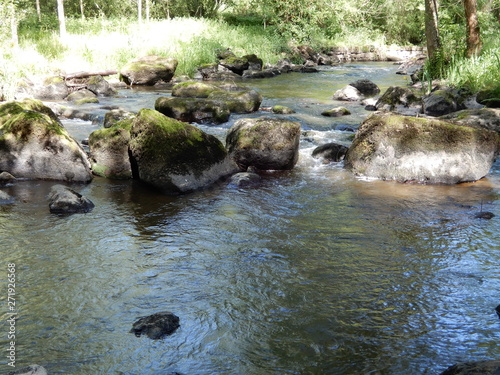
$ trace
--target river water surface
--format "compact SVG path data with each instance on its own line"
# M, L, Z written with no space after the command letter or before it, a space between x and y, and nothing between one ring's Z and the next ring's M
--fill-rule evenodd
M497 161L488 177L476 183L450 186L410 185L354 178L337 164L324 165L309 156L314 147L333 140L348 145L353 136L344 126L356 128L367 114L359 104L349 104L354 115L340 119L322 118L321 111L340 105L330 98L335 90L359 78L369 78L383 88L405 82L392 65L377 63L326 68L316 74L290 74L270 79L245 82L266 97L263 105L285 104L298 111L290 117L302 123L301 160L293 171L267 174L257 188L239 188L223 182L201 192L175 197L163 196L136 182L95 179L91 184L71 186L96 203L92 213L68 216L50 215L46 196L54 182L20 181L3 189L17 199L14 205L0 205L0 231L3 274L1 353L8 352L7 263L16 263L16 308L16 365L41 364L52 374L171 374L198 375L221 374L436 374L458 361L500 358L500 322L493 309L500 303L500 165ZM153 340L128 333L137 317L167 310L180 316L180 329L163 340ZM153 108L155 99L169 92L125 90L120 98L101 101L128 109ZM100 125L74 120L64 124L77 139L84 138ZM201 126L205 130L222 138L238 116L233 116L231 122L218 127ZM497 214L491 221L473 217L481 209ZM1 355L0 374L9 372L6 355Z

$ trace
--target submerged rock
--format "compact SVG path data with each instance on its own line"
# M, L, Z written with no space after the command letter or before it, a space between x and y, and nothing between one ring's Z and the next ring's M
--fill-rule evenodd
M486 361L468 362L460 363L449 367L449 368L441 373L441 375L495 375L500 374L500 360L484 360Z
M271 111L276 114L292 114L296 112L292 109L286 106L278 105L276 105L271 108Z
M347 108L343 107L338 107L333 109L324 111L321 113L323 116L330 117L340 117L350 115L351 113Z
M47 372L45 368L39 365L33 364L35 365L30 365L8 373L8 375L47 375Z
M130 332L135 334L136 338L146 334L150 339L160 339L172 334L177 330L180 325L180 319L174 314L170 312L159 312L146 317L142 317L134 323Z
M195 126L175 120L164 115L157 111L149 109L142 109L133 121L129 146L133 171L139 179L153 186L167 194L176 194L188 192L208 186L223 177L234 173L239 169L228 157L223 144L215 137L205 133Z
M232 176L229 183L238 187L246 187L250 186L255 185L261 181L261 177L257 173L249 172L240 172Z
M161 82L169 82L173 77L178 64L176 59L151 55L152 56L141 57L130 62L120 70L120 79L128 85L146 85L151 86Z
M90 212L95 206L90 200L66 186L60 185L54 185L51 189L49 196L49 208L51 213L62 214L85 213Z
M226 138L226 144L228 152L235 162L244 170L251 166L261 170L285 170L292 169L298 160L298 153L300 134L300 123L284 119L280 119L263 117L255 119L240 119L231 127Z
M365 120L361 125L345 158L345 167L358 175L386 180L395 180L403 182L412 182L438 184L452 184L479 180L488 173L494 160L499 143L499 134L484 129L457 125L443 121L420 118L409 117L388 113L376 113Z
M89 182L92 178L88 157L79 143L71 137L57 119L56 115L39 101L26 99L22 102L9 102L0 106L0 170L8 172L20 178L56 180L78 182Z

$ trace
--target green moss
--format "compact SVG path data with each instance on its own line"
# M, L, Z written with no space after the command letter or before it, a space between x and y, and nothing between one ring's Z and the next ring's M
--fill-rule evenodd
M99 102L98 98L94 97L95 98L84 98L80 99L75 102L76 105L83 105L88 104L99 103Z

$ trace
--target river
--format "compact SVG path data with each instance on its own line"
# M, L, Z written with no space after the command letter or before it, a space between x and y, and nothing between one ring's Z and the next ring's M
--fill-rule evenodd
M7 321L7 263L16 264L16 367L36 363L45 367L49 374L100 374L153 375L178 373L183 375L366 374L438 374L454 362L500 358L500 322L493 309L500 303L500 206L500 162L495 163L488 177L476 183L447 186L414 185L358 179L342 169L341 164L323 164L309 157L315 146L331 141L349 144L353 132L341 130L343 125L355 128L368 113L358 104L347 104L354 114L344 118L324 118L319 113L339 105L331 99L334 91L359 78L369 78L385 90L388 86L405 84L404 77L395 74L396 67L383 62L324 68L317 74L292 73L270 79L245 82L262 93L265 106L284 104L298 111L290 117L300 121L304 132L299 163L293 171L267 174L257 188L240 188L221 182L208 189L179 197L166 197L136 182L95 178L91 184L72 186L97 205L91 213L62 216L49 214L47 194L54 181L20 181L3 189L18 200L14 205L0 205L0 230L2 262L1 322ZM180 317L180 328L172 335L158 341L128 333L138 317L169 310ZM112 104L131 110L154 106L154 99L169 92L145 90L123 90L121 98L105 99L99 105ZM83 139L99 125L72 119L64 124L77 139ZM2 323L0 373L8 373L8 325ZM229 124L201 128L222 138L238 116L233 116ZM491 221L473 217L481 209L497 214Z

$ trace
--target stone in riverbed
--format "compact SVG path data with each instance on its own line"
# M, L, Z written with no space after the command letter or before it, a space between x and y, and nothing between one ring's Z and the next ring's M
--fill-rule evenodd
M287 170L292 169L298 160L298 152L300 136L300 123L283 119L262 117L255 119L240 119L231 127L226 138L226 144L229 154L238 165L245 171L249 166L261 170Z
M483 360L485 361L469 362L459 363L451 366L439 375L496 375L500 374L500 360Z
M323 161L327 163L332 162L339 162L343 160L348 150L348 147L339 144L333 143L329 143L319 146L313 150L312 154L313 158L319 158L323 159Z
M90 212L95 206L90 200L66 186L60 185L54 185L51 189L49 196L49 208L51 213L62 214L85 213Z
M333 109L325 111L324 110L321 114L324 116L329 117L340 117L350 115L351 113L347 108L343 107L338 107Z
M23 367L17 370L9 372L8 375L47 375L47 372L45 368L39 365L33 364L35 365L31 365L24 367Z
M155 103L155 109L165 115L174 119L185 122L208 123L220 124L228 121L230 116L230 111L228 106L224 101L201 98L159 97Z
M179 323L180 319L174 314L170 312L160 312L148 316L139 318L134 324L130 332L135 334L136 338L146 334L149 338L154 340L163 338L174 333L180 325Z
M362 123L346 155L345 167L358 175L386 180L436 184L452 184L479 180L489 172L500 143L500 137L498 133L479 128L458 125L443 121L402 116L391 113L375 113Z
M223 177L230 175L238 171L238 166L227 157L227 152L222 143L215 137L205 133L195 126L175 120L164 115L157 111L149 109L142 109L133 121L129 146L133 171L139 179L167 194L180 194L203 188L212 184Z
M9 102L0 106L0 170L8 172L20 178L56 180L75 182L90 182L92 178L88 157L79 143L71 137L60 123L55 114L47 107L37 100L26 99L22 102Z
M258 110L263 99L261 95L254 90L247 90L245 91L238 91L234 92L224 91L215 91L208 96L209 100L224 102L232 113L249 113L254 112Z
M152 56L141 57L130 62L120 70L120 79L128 85L146 85L151 86L161 82L169 82L173 77L178 64L176 59L151 55Z

